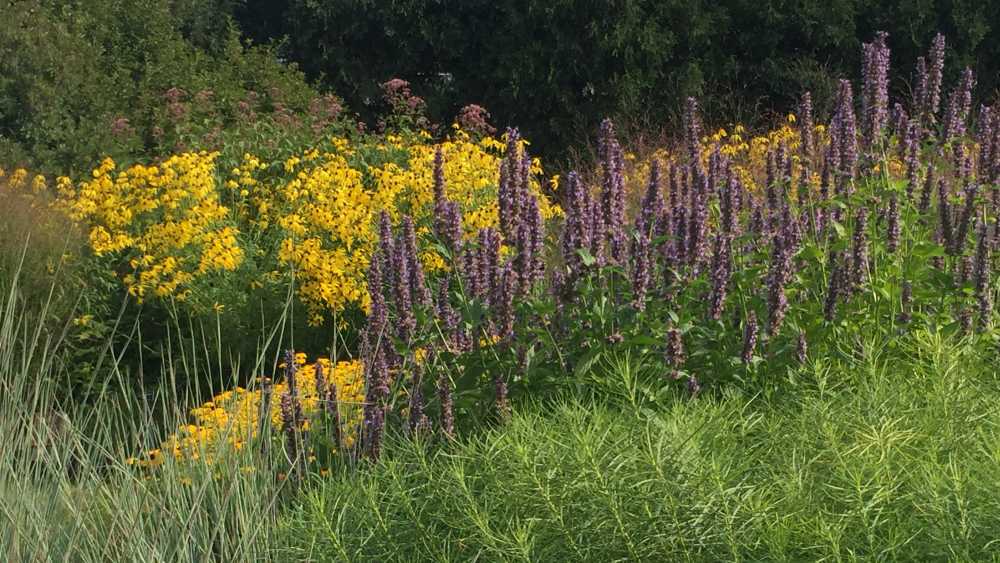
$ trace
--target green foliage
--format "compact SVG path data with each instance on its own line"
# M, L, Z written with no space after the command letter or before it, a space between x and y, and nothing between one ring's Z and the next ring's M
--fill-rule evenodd
M323 79L359 111L369 111L368 102L378 99L377 84L396 76L412 81L418 94L426 97L435 119L452 116L463 103L479 103L492 111L502 125L518 125L546 154L566 149L569 142L588 138L601 116L610 116L641 131L677 122L678 101L689 95L699 96L712 122L769 120L769 111L791 109L802 90L812 90L819 109L828 108L833 94L832 77L854 75L860 67L859 46L877 30L890 31L894 65L906 70L892 86L901 93L909 93L909 70L938 30L948 35L953 76L965 65L972 65L985 92L995 92L1000 39L1000 7L995 3L851 0L784 0L712 2L633 0L611 3L564 0L540 2L468 1L457 4L425 0L387 2L289 0L279 3L252 1L239 13L239 23L261 41L283 38L282 50L311 76Z
M341 475L304 494L299 508L285 517L279 544L284 557L326 561L381 560L463 561L473 559L533 561L695 560L939 559L982 560L996 552L993 530L1000 524L1000 507L991 485L998 479L997 434L995 351L985 340L948 338L922 330L900 339L900 351L888 353L874 345L856 360L819 359L801 370L799 383L765 395L747 395L731 389L719 397L689 400L677 395L656 411L630 405L617 382L657 378L626 357L609 370L607 394L597 401L521 405L509 425L438 448L418 441L395 439L371 474Z
M235 119L239 103L257 94L258 102L271 111L277 103L294 110L304 110L316 95L297 71L280 63L270 49L243 46L229 16L231 1L166 3L146 0L81 0L59 3L48 0L18 0L9 2L0 25L0 160L7 165L26 164L50 172L85 172L104 154L125 160L167 154L179 145L210 148L220 131ZM183 103L201 92L212 91L191 113L169 115L168 91L175 88L183 93Z

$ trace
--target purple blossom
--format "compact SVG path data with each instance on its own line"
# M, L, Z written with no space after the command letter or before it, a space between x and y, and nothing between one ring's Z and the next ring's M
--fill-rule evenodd
M741 359L744 364L750 364L755 354L759 333L759 326L756 314L752 309L748 314L744 325L743 338L743 346Z
M932 118L937 114L940 104L940 98L945 57L945 38L942 34L938 33L935 37L932 43L929 55L929 68L927 84L923 108L928 117Z
M980 330L989 324L992 308L990 282L990 252L989 235L986 221L981 219L978 226L974 279L976 293L979 309L979 324Z
M420 262L417 250L415 228L412 218L408 215L403 216L402 231L397 242L397 252L402 252L407 265L408 278L407 280L411 297L414 303L418 303L424 306L429 306L431 302L430 290L426 283L422 265Z
M889 252L895 252L898 247L901 233L900 220L900 215L897 194L892 194L889 201L888 220L887 245Z
M499 279L494 296L491 299L491 305L493 309L498 330L498 336L503 340L507 340L513 337L515 317L514 299L516 290L516 275L510 263L506 262L500 269Z
M651 164L648 184L643 198L636 229L646 232L650 237L658 233L658 224L664 213L664 203L661 188L660 160L654 157Z
M803 95L801 100L799 110L800 124L800 134L803 153L808 160L812 157L814 148L814 142L813 131L814 127L812 97L810 91L806 91Z
M933 165L928 164L926 173L918 209L922 215L930 209L931 196L934 189L935 182Z
M673 371L673 377L676 379L679 370L685 362L685 354L681 332L676 328L670 328L667 333L665 356L665 362Z
M416 326L416 320L413 307L412 296L411 276L409 272L410 261L406 254L405 236L401 233L400 238L396 242L392 268L395 272L393 291L397 320L397 334L404 341L409 341L413 336Z
M911 318L912 296L912 284L908 281L903 281L901 288L901 310L897 320L902 324L906 324L910 322Z
M725 233L718 233L715 238L715 248L711 276L712 287L710 299L709 312L710 319L719 320L722 315L732 270L731 245L729 238Z
M700 394L701 390L701 386L696 376L692 374L688 376L687 385L687 389L692 399L696 397Z
M645 310L646 298L651 280L651 259L650 236L646 229L640 229L636 231L636 239L633 251L632 281L633 299L633 306L639 311Z
M504 422L510 419L510 407L508 397L508 390L506 382L502 375L497 372L494 376L494 396L495 406L499 419Z
M440 423L442 431L447 438L454 438L454 430L453 393L451 380L447 373L441 373L438 378L437 385L437 389L441 412L441 421Z
M913 97L913 111L917 116L927 113L927 101L929 93L929 79L926 58L922 56L918 57L914 71L913 82L914 86Z
M419 365L415 365L413 371L410 388L408 430L411 436L419 434L430 429L430 422L424 411L424 400L422 388L422 384L421 369Z
M890 51L887 45L888 33L879 30L873 43L863 45L864 56L863 75L863 90L862 101L864 109L865 123L865 132L869 145L877 144L881 138L888 121L888 90L890 58Z
M684 119L685 135L688 148L690 163L693 166L700 166L700 157L699 153L700 141L700 122L698 114L698 104L696 99L692 97L688 97L685 104Z
M582 259L578 252L582 250L590 250L592 243L592 220L590 216L591 203L588 191L574 170L567 175L566 201L564 203L565 220L562 238L562 247L563 257L573 276L578 276L583 268Z
M480 230L478 235L477 284L482 290L483 295L487 303L491 303L497 289L500 271L499 262L499 256L501 243L499 234L496 230L487 227Z
M610 258L613 263L624 264L626 239L624 232L625 214L624 171L624 163L623 152L615 136L613 124L609 119L604 119L601 125L599 152L601 158L602 176L602 192L601 196L602 214L602 221L605 229L604 233L610 253Z
M839 157L839 167L838 171L840 180L848 183L853 180L858 156L857 150L857 132L852 89L850 81L841 79L839 85L836 110L831 128L831 144L838 148Z
M511 237L517 224L517 214L516 209L519 187L519 174L520 170L519 147L520 136L517 128L508 128L506 132L507 140L506 152L500 166L500 172L498 190L498 208L501 232L506 236Z

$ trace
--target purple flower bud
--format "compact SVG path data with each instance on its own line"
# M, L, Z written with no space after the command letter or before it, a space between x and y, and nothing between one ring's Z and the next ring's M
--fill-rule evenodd
M602 218L611 261L617 264L623 264L625 256L626 238L624 234L625 212L624 173L624 160L622 150L616 138L613 125L609 119L605 119L601 125L601 133L599 151L602 161Z
M322 403L327 394L328 383L325 377L322 363L316 362L314 366L314 380L317 399Z
M298 393L296 376L297 372L297 367L295 363L295 354L293 350L287 349L284 355L284 362L285 378L287 386L287 392L292 396L293 400L298 400Z
M498 189L498 208L501 232L507 237L512 237L518 220L516 206L518 202L520 178L520 162L518 145L520 140L520 136L517 128L508 128L506 132L507 140L506 152L500 166L500 175Z
M903 139L907 134L910 119L902 104L896 102L893 107L892 116L892 130L898 139Z
M692 399L697 397L700 393L701 389L701 386L696 376L692 374L688 376L687 384L687 388L690 395Z
M945 56L945 39L943 35L938 33L933 40L929 55L929 69L924 110L928 116L932 117L937 114L940 104L940 97L943 75Z
M417 250L415 228L412 218L408 215L403 217L402 231L397 242L397 250L402 247L407 265L409 291L413 301L424 306L429 306L431 302L430 290L426 283L423 268L420 262Z
M990 282L990 252L989 235L986 222L981 219L978 226L977 241L977 248L975 262L975 271L974 276L975 288L979 309L979 329L985 328L990 323L992 310Z
M650 173L646 191L642 201L642 205L637 223L638 230L646 232L650 237L655 236L658 231L658 224L664 212L664 203L660 185L661 181L660 166L659 159L653 157L650 169Z
M904 160L907 167L907 175L908 181L906 189L907 200L911 200L913 191L919 183L919 170L920 166L919 157L919 123L913 118L908 124L906 130L906 136L904 142Z
M976 184L969 184L964 191L964 202L962 210L960 214L957 229L954 233L952 253L956 255L962 253L964 250L968 233L975 209L977 191L978 191Z
M750 364L755 354L759 332L759 326L756 314L752 309L748 314L744 325L743 338L742 361L745 364Z
M808 344L805 332L800 330L798 335L796 351L796 358L799 364L805 364L808 359Z
M514 298L516 290L516 275L508 261L501 268L496 293L491 299L491 306L495 312L498 331L498 335L503 341L513 337L515 317Z
M929 89L928 91L929 81L928 71L925 57L919 56L917 60L914 72L913 82L914 86L913 97L913 109L915 116L919 117L919 115L927 112Z
M446 201L445 190L444 161L442 148L439 144L435 150L433 166L433 193L435 214L439 216L439 207Z
M799 112L800 114L800 134L803 153L808 161L812 158L814 147L814 139L813 134L814 126L811 93L808 91L803 94L800 104Z
M410 392L408 430L410 435L414 436L430 429L430 422L424 411L424 400L422 388L422 384L421 369L419 365L415 365L411 380Z
M888 222L887 245L889 252L895 252L898 247L901 233L899 208L896 194L892 194L890 198L888 214Z
M497 372L494 376L495 407L499 418L503 423L510 419L510 407L508 399L508 391L506 382L502 375Z
M710 298L709 315L713 320L721 319L723 311L732 269L731 252L731 243L726 233L718 233L715 238L715 248L711 275L712 289Z
M971 332L973 324L973 312L970 306L962 306L959 312L959 320L962 334L967 334Z
M393 291L397 320L397 334L404 341L409 341L413 335L416 327L416 320L413 310L411 276L409 271L410 261L408 257L405 236L401 233L400 238L396 240L392 268L395 273L393 277L394 286Z
M367 414L365 418L363 437L364 450L372 462L376 462L380 459L382 438L384 430L384 422L385 410L379 406L373 406L369 408L366 407Z
M282 429L285 435L285 452L288 458L296 461L295 467L298 467L299 459L299 450L298 452L299 438L298 433L301 414L301 408L297 401L287 392L280 397L280 411L282 422Z
M852 89L850 81L841 79L839 87L834 122L831 128L831 143L837 145L840 157L839 178L842 182L850 183L854 178L858 155L857 150L857 132Z
M930 209L931 196L934 189L935 182L933 165L929 165L928 164L918 209L922 215Z
M680 332L677 328L670 328L667 334L665 356L665 361L667 365L673 369L675 373L681 368L685 360L685 353L683 343L683 338Z
M441 373L438 378L437 388L441 411L441 430L448 439L454 437L454 413L452 384L450 378L447 373Z
M636 239L633 251L632 283L633 297L633 306L639 311L645 311L646 299L651 279L651 261L650 234L644 229L636 230Z
M698 104L695 98L689 96L686 100L684 115L685 136L687 141L690 163L693 166L700 166L700 157L699 153L700 141L700 122L698 114Z
M566 191L566 200L564 204L565 221L562 237L562 247L563 257L573 276L579 276L583 268L582 259L578 251L585 250L589 251L592 245L592 225L590 197L586 188L575 171L567 174Z
M897 320L901 324L907 324L911 321L912 292L912 284L908 281L903 281L901 288L901 310Z
M888 32L878 31L874 42L870 44L864 44L863 90L862 101L864 107L865 125L865 133L869 145L873 145L880 141L887 123L888 115L888 77L890 62L890 51L887 45Z

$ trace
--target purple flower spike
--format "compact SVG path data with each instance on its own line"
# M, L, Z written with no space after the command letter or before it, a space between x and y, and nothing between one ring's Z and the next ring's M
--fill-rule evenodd
M796 350L796 358L799 364L805 364L808 359L808 344L805 331L799 331Z
M599 151L602 162L602 192L601 196L602 220L605 230L603 235L606 239L611 261L617 264L623 264L625 256L626 237L624 233L625 211L624 176L624 159L622 150L615 136L613 124L608 118L602 121Z
M683 338L680 332L677 328L669 328L666 339L665 362L672 370L672 377L677 380L679 369L683 366L685 359L685 353L683 343Z
M407 264L408 277L407 281L411 297L414 302L426 306L431 305L431 297L430 290L426 283L422 265L419 260L416 241L415 227L412 218L407 215L403 217L402 231L397 242L397 251L401 251Z
M799 109L801 128L800 132L802 148L804 154L807 160L812 158L814 147L814 141L813 132L814 128L813 109L811 93L807 91L803 94Z
M981 330L987 326L991 320L992 304L991 300L992 296L990 285L990 250L989 233L986 221L981 219L978 226L974 278L975 288L979 309L979 318L978 325Z
M874 145L881 140L888 118L888 77L890 62L890 51L887 45L888 33L879 31L874 42L870 44L864 44L863 88L862 101L864 107L865 133L869 145Z
M895 252L898 247L901 233L900 220L900 215L897 196L894 193L890 198L888 214L888 222L887 245L889 252Z
M438 377L437 388L441 411L441 430L448 439L454 437L454 412L452 383L449 377L445 372Z
M651 260L650 235L645 228L636 232L636 239L633 251L632 283L633 295L633 306L639 311L644 311L646 306L646 299L651 279Z
M756 314L752 309L748 314L744 328L743 339L743 346L741 359L744 364L750 364L755 354L759 332L759 326Z
M835 114L831 132L831 143L836 145L839 151L840 161L839 174L841 180L848 183L854 179L856 165L858 156L857 141L857 131L852 88L849 80L840 80Z
M925 113L932 119L938 112L940 104L940 97L943 78L943 73L945 58L945 38L942 34L938 33L933 40L929 55L929 69L924 109Z
M701 387L700 383L695 375L692 374L688 376L687 384L687 388L690 395L692 399L696 398L701 392Z
M709 309L709 316L714 320L721 320L732 270L731 245L729 238L725 233L719 233L716 237L711 276L712 288Z
M582 258L579 254L580 249L590 251L592 244L592 225L590 197L586 188L575 171L567 174L567 181L566 200L564 204L565 220L562 238L562 247L563 257L573 277L579 276L583 268Z
M513 337L515 318L515 312L514 299L516 291L516 274L508 261L501 268L498 283L495 294L491 299L491 306L494 313L498 331L497 335L503 340L507 340Z

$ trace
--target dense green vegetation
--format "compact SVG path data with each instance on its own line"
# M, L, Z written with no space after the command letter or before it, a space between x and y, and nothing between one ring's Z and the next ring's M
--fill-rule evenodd
M0 24L0 561L255 561L1000 560L1000 370L1000 106L997 99L1000 5L993 2L876 1L555 3L259 0L13 0Z
M282 520L282 535L288 559L327 561L400 560L441 561L620 561L988 560L999 552L994 530L1000 525L1000 504L993 486L1000 477L1000 420L995 351L972 340L949 339L923 330L903 337L895 354L867 345L858 358L821 358L754 395L733 389L694 401L676 395L665 408L650 408L634 390L655 384L660 374L644 368L637 357L596 369L605 385L592 389L599 398L558 400L520 406L508 425L441 448L417 441L395 438L378 468L362 476L343 475L318 485Z
M261 42L283 37L282 53L346 99L359 112L369 111L366 101L377 100L377 84L396 76L412 81L438 117L452 115L465 103L478 103L492 111L501 125L518 125L547 155L588 139L604 115L647 135L661 125L679 123L680 100L696 95L714 124L732 121L757 124L793 107L801 91L812 90L818 109L829 109L839 76L854 76L861 61L859 44L878 30L888 30L896 68L910 69L936 32L950 37L949 58L957 62L952 77L964 64L974 67L987 100L997 90L1000 53L1000 3L917 0L787 0L707 2L682 0L627 0L619 2L551 1L468 1L455 4L433 0L373 1L249 0L237 16L241 26ZM912 77L903 72L893 81L893 91L905 96L913 90ZM259 10L270 15L259 19Z
M88 0L17 0L5 3L0 26L0 161L6 166L25 164L48 173L83 173L104 155L132 159L162 156L183 148L213 148L221 144L226 130L238 123L248 109L266 116L282 108L303 111L317 94L295 69L280 63L270 48L245 46L230 15L232 1Z

